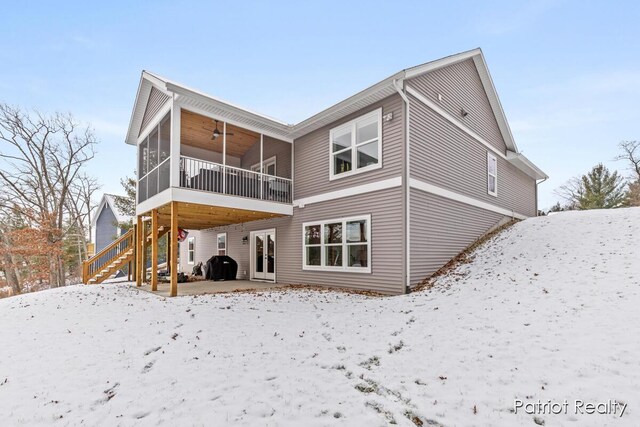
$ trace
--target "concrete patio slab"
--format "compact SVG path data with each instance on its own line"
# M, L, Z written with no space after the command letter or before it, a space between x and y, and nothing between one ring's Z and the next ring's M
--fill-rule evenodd
M269 282L265 282L244 280L233 280L229 281L201 281L178 283L178 296L183 296L211 294L247 290L264 290L287 286L286 284L281 284ZM167 297L169 296L169 283L158 283L158 290L154 294ZM151 285L145 284L140 289L151 292ZM132 284L135 288L135 283Z

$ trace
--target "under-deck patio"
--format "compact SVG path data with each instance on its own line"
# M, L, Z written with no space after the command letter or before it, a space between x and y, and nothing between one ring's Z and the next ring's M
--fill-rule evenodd
M180 289L179 296L188 296L246 291L262 291L289 286L288 285L275 283L243 280L233 280L231 281L199 281L180 283L179 286ZM155 291L152 289L150 284L143 284L140 289L151 292L157 295L166 297L170 297L170 284L167 282L159 282Z

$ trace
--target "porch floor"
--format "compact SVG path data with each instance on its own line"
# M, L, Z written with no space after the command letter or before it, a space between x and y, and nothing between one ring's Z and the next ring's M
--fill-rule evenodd
M246 290L264 290L286 286L288 285L275 283L245 280L233 280L229 281L202 281L178 283L178 296L185 296L209 294L221 293ZM167 297L169 296L169 283L158 283L158 290L154 294ZM149 284L143 284L140 288L151 293L151 288ZM135 283L131 284L135 287Z

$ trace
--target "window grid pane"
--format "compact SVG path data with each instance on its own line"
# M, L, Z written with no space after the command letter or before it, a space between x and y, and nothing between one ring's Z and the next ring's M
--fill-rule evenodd
M351 129L342 131L336 132L333 137L332 146L332 150L334 153L343 150L343 149L351 147L352 143L352 133Z
M351 243L348 247L348 262L347 267L368 267L368 245L363 245L359 244L355 245Z
M343 257L342 252L343 248L342 245L327 245L325 249L325 255L326 253L325 262L326 267L340 267L343 265L342 260Z
M378 141L374 139L374 141L357 147L357 167L361 168L376 164L378 163Z
M370 259L369 224L370 218L359 218L357 219L319 223L315 225L304 225L304 258L303 265L307 267L316 267L329 270L363 270L370 271ZM310 244L311 240L315 244Z
M380 164L380 155L379 150L381 141L380 128L380 119L381 111L377 110L362 117L355 119L350 123L350 127L344 125L331 131L331 152L333 156L331 164L331 171L332 175L338 175L349 172L355 171L362 168L373 167Z
M342 233L343 223L331 223L324 226L324 242L328 244L337 244L342 243Z

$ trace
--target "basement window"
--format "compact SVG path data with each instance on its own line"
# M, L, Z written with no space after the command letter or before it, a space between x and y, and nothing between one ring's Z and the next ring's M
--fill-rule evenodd
M309 270L357 272L366 273L371 273L371 239L370 234L371 215L324 221L303 223L303 270Z
M487 153L487 188L488 194L497 197L497 158L493 155L491 153Z
M330 130L330 180L380 168L382 164L382 109L380 108Z

